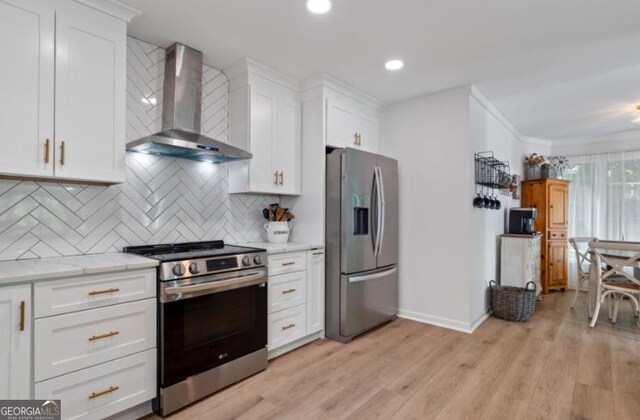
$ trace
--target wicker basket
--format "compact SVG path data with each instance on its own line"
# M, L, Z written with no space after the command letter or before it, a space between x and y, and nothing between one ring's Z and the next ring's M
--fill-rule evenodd
M491 307L494 314L498 317L509 321L524 322L528 321L535 311L536 291L536 285L532 282L528 282L525 288L497 285L495 281L490 281L490 291Z

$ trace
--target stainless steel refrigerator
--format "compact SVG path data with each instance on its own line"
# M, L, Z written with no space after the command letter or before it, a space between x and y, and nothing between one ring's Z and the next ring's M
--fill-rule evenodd
M383 156L349 148L333 150L327 154L326 197L326 336L337 341L348 342L358 335L396 317L398 303L398 176L397 161Z

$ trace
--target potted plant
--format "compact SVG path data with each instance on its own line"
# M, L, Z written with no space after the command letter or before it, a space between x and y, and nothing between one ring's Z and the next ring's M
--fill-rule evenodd
M540 179L542 176L541 167L546 161L545 157L536 153L532 153L532 154L526 157L524 161L526 168L525 176L529 180Z

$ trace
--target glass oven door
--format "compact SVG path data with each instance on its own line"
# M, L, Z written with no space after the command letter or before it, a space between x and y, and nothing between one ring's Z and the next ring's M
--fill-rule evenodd
M173 283L161 285L160 322L159 340L160 348L160 386L165 388L182 381L191 376L208 370L263 348L267 345L267 304L266 269L259 269L253 272L242 275L235 273L198 278L186 285L177 285Z

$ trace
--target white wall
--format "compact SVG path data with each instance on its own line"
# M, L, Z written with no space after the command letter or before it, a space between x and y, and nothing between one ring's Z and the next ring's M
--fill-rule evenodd
M471 259L472 268L470 313L472 326L478 323L485 315L488 309L487 287L490 280L500 280L500 237L505 231L505 220L509 208L520 206L520 200L515 200L508 196L498 195L503 207L499 211L471 208L471 223L472 227L471 246L473 251ZM525 154L535 152L547 154L550 146L544 142L523 139L504 118L476 89L472 89L470 101L470 141L474 152L493 151L496 158L509 161L511 174L523 175L523 161ZM473 173L469 182L472 189L470 196L475 195L474 186L475 182ZM472 157L470 165L474 165Z
M470 262L471 200L469 184L472 170L469 157L472 153L469 141L469 86L427 96L389 107L387 111L386 132L380 144L380 153L399 160L400 195L399 210L399 271L399 309L400 315L431 323L464 330L469 327L469 281L472 268Z
M505 217L508 208L520 205L519 201L500 195L503 207L500 211L473 209L472 200L475 195L474 152L492 150L498 159L510 161L512 174L523 174L522 162L525 155L534 151L547 155L550 151L550 143L542 140L522 138L495 108L471 85L423 97L389 107L387 111L386 130L380 145L380 152L398 159L400 176L400 255L399 259L400 279L400 315L435 324L471 332L486 316L487 308L486 291L489 280L499 279L499 236L504 233Z

